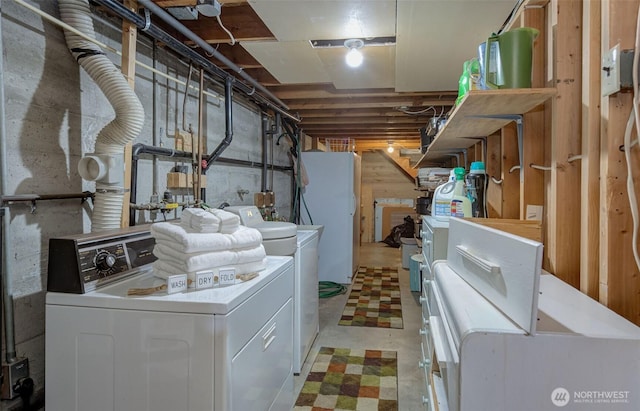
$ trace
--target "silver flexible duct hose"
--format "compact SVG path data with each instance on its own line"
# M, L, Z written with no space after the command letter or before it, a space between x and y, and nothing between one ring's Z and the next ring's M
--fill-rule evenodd
M121 72L104 54L99 47L79 36L64 30L67 45L72 54L105 95L115 111L115 118L100 131L96 139L95 154L99 156L106 155L109 159L105 165L109 173L109 178L103 178L104 171L96 172L98 166L91 162L88 166L92 175L95 170L96 191L92 222L92 231L96 232L120 228L124 194L124 146L132 142L141 132L144 121L144 111L141 103ZM88 0L58 0L61 18L63 21L91 38L95 38L94 29Z

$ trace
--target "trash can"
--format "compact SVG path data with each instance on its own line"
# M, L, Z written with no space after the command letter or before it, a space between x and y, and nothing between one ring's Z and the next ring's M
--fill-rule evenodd
M421 292L421 283L422 283L420 266L424 261L424 256L421 254L415 254L410 257L410 290L413 291Z
M410 257L418 251L418 247L415 238L411 237L412 238L401 238L402 264L402 268L409 269L409 263Z

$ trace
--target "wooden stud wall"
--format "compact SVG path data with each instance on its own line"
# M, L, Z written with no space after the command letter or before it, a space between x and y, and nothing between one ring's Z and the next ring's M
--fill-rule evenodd
M603 111L602 160L601 169L604 173L601 185L601 198L603 209L601 216L602 229L600 286L599 298L611 308L633 322L640 325L640 277L632 254L632 220L627 193L626 182L627 170L623 153L617 148L622 144L627 121L632 110L632 93L618 93L612 96L604 98ZM636 18L640 1L606 1L602 3L602 38L603 51L607 50L619 42L621 49L633 49L636 29ZM636 195L640 184L640 155L637 145L631 150Z
M488 137L487 142L486 171L489 179L487 190L487 208L488 217L499 218L497 217L502 217L502 184L495 183L496 181L500 182L502 178L501 143L501 133L498 132Z
M549 255L550 270L558 277L575 287L580 286L580 207L580 166L566 161L569 157L581 151L581 129L580 118L581 108L582 34L582 2L568 0L558 2L556 11L557 25L554 30L555 38L555 69L553 76L557 93L553 106L551 154L551 197L547 199L549 210L549 232L551 237L547 243L552 251Z
M529 164L546 165L544 157L544 105L523 115L523 125L525 137L523 141L523 167L520 171L524 178L520 185L520 200L519 219L526 219L527 205L544 206L544 171L532 168ZM546 40L546 30L545 11L541 8L527 9L521 19L523 27L531 27L537 29L539 33L535 41L533 50L532 87L545 87L545 78L546 56L545 50Z
M122 27L122 63L121 65L123 74L127 79L129 84L132 89L134 88L135 80L136 47L137 35L137 27L129 21L123 20ZM124 148L124 165L125 169L124 176L123 187L125 191L123 199L123 205L121 217L121 227L129 227L129 221L130 185L132 162L131 164L132 148L132 144L127 144ZM124 0L124 6L133 11L138 12L137 0Z
M511 123L502 129L501 150L502 148L502 162L501 166L502 176L502 218L519 219L520 199L520 181L519 170L513 168L519 165L519 157L517 139L517 131L515 123Z
M582 114L582 157L580 161L581 169L581 196L583 200L581 206L580 288L582 292L597 300L599 283L599 244L600 232L599 228L600 216L600 107L601 95L600 91L601 55L600 51L601 45L601 6L599 1L585 1L583 7L583 69Z

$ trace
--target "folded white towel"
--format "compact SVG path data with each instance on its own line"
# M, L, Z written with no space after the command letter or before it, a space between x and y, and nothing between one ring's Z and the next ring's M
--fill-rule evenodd
M206 210L200 209L195 209L191 218L191 225L194 229L197 225L208 224L220 224L221 220L219 217L210 212Z
M220 219L220 231L224 233L231 233L235 232L238 228L240 224L240 220L239 216L230 212L219 209L211 209L210 211L216 216Z
M232 250L192 254L179 253L174 250L161 244L156 244L153 251L154 255L161 261L170 265L176 269L186 272L194 272L207 269L213 267L258 261L266 257L266 253L262 244L255 248L236 251Z
M171 247L176 250L187 253L192 253L250 248L256 247L262 243L262 237L259 231L250 227L240 226L233 234L213 233L189 233L181 225L168 222L160 222L151 225L151 233L157 243L163 243Z
M220 270L234 268L236 275L247 274L261 271L266 268L266 258L259 261L237 264L229 266L212 267L206 270L212 271L214 276L218 275ZM172 275L181 274L187 274L188 280L190 280L189 288L193 288L195 287L194 283L196 278L196 272L186 272L177 270L173 267L165 265L159 260L153 263L153 272L154 276L165 279Z
M190 228L191 226L191 218L193 215L192 209L188 208L183 210L181 216L180 221L180 225L186 228Z
M258 244L262 244L262 234L256 229L240 225L237 230L230 234L224 234L230 236L232 244L231 248L236 249L240 249L251 248L257 246Z
M214 233L219 231L220 225L220 218L208 211L200 208L188 208L183 211L180 224L187 232L204 233Z

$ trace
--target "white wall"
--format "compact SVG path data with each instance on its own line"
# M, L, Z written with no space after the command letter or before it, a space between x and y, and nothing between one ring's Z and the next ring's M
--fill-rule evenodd
M2 39L4 50L4 78L6 117L8 173L4 195L71 193L94 190L94 184L82 181L77 172L77 164L83 153L92 152L97 132L113 118L113 111L101 92L70 55L60 29L11 1L2 0ZM10 251L6 257L11 259L13 270L8 273L14 296L17 354L28 357L37 391L44 386L44 297L46 289L48 242L51 237L89 232L92 203L81 204L80 200L38 201L35 213L31 213L29 203L16 203L9 206L11 224L5 228ZM135 91L145 108L146 120L143 131L134 143L154 144L153 132L158 145L173 147L174 140L168 137L176 131L176 116L181 123L183 87L159 77L155 85L156 101L156 121L154 125L152 100L154 89L151 72L138 68L135 83ZM261 169L214 164L207 174L207 202L214 207L225 201L231 204L252 204L254 193L261 190ZM247 104L234 104L234 133L232 145L223 153L223 157L260 162L262 149L261 120L258 109ZM225 136L224 102L208 97L205 109L206 138L209 154ZM275 171L273 185L280 215L289 216L291 199L291 174ZM153 191L153 160L145 156L139 163L138 203L147 202ZM100 40L120 50L119 21L94 20ZM156 64L158 69L186 79L187 65L160 48ZM166 174L176 163L162 160L158 164L159 172L155 177L159 194L166 190ZM138 59L151 66L151 41L139 35ZM274 145L275 164L290 166L285 138L279 146ZM197 130L197 98L193 92L187 103L187 120ZM30 1L37 7L57 17L57 1ZM107 56L119 65L120 57L107 51ZM240 199L237 190L249 190L249 194ZM151 216L145 211L138 219L149 221ZM194 86L198 82L194 72Z

